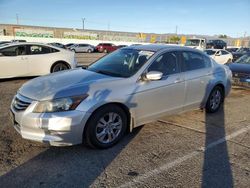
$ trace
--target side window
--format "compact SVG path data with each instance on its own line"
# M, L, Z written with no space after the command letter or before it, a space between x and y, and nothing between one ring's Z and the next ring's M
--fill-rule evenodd
M22 46L18 45L20 46L16 46L5 48L0 50L0 54L1 52L3 56L15 56L22 55L26 55L26 50L25 46Z
M158 57L150 66L148 69L148 73L150 71L158 71L163 73L163 76L174 74L179 72L178 65L178 59L177 52L169 52L164 54L163 54Z
M186 71L190 71L199 69L206 68L211 66L211 61L210 63L204 60L206 58L204 58L205 56L201 54L193 52L183 52L183 61Z
M203 56L205 65L206 68L211 67L211 59L209 57L205 56Z
M223 55L227 55L229 53L223 50L221 50L221 54Z
M29 48L30 55L44 54L51 53L51 48L43 46L35 45L30 45Z

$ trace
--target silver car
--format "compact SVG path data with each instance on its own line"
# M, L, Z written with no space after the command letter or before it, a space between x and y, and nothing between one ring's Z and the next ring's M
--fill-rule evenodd
M231 89L231 72L228 67L218 64L204 53L194 49L184 47L161 45L145 45L122 48L102 58L85 69L77 69L60 72L41 77L36 78L24 84L18 91L11 104L11 109L15 129L20 133L23 138L48 143L55 146L79 144L83 142L90 146L100 148L107 148L112 146L120 140L126 132L131 131L136 127L155 120L164 115L169 115L196 108L205 108L207 112L216 112Z
M86 52L90 53L94 52L95 48L95 47L89 44L75 44L71 46L70 47L69 49L75 52Z

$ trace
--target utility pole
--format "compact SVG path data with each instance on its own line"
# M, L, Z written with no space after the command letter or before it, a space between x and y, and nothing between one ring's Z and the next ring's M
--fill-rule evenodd
M18 26L19 24L19 17L17 13L16 15L16 22Z
M177 36L178 27L176 24L175 33Z
M85 27L85 18L82 18L82 28L84 31Z

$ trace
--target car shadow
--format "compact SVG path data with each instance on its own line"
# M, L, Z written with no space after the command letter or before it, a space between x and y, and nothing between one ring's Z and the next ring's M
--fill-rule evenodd
M217 113L211 114L206 113L205 116L206 135L205 142L205 149L203 166L202 175L202 183L201 187L204 188L219 187L223 187L228 188L233 187L233 178L231 166L228 152L227 141L220 142L216 147L212 147L218 140L225 139L226 135L225 126L225 117L224 106L223 104Z
M80 145L69 147L51 147L25 163L0 177L0 183L1 187L72 187L89 187L101 174L105 173L105 170L113 160L115 160L122 151L133 139L140 132L141 128L135 128L133 132L127 135L115 146L111 148L104 150L96 150L87 148ZM103 186L97 182L98 187Z

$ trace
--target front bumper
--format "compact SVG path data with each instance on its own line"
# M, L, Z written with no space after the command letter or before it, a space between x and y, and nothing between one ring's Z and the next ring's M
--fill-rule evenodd
M46 113L34 113L32 112L34 104L31 104L26 110L22 111L16 111L11 104L11 114L14 126L14 127L24 139L26 139L46 143L53 146L66 146L78 144L82 143L82 138L84 127L88 118L91 115L85 112L77 111L78 110L64 112Z

